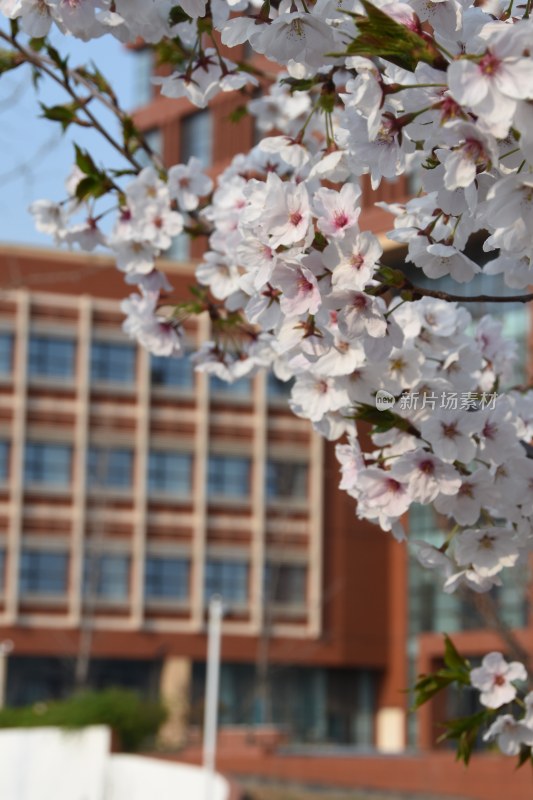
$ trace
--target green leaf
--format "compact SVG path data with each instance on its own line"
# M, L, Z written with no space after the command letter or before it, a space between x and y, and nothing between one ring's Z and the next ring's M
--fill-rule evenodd
M386 432L394 428L419 435L419 433L409 421L389 410L380 410L371 404L358 403L353 418L373 425L375 432Z
M392 268L385 265L381 265L376 273L375 277L391 287L402 288L405 284L406 280L406 276L401 270Z
M470 685L470 665L468 661L459 654L452 641L447 634L444 635L445 645L444 661L446 665L455 675L458 681L465 684Z
M90 155L87 151L82 150L79 146L75 144L76 164L83 173L89 176L97 175L99 171Z
M179 24L185 22L189 22L193 19L185 12L181 6L177 5L170 9L169 17L169 21L171 25Z
M29 39L29 45L34 52L38 52L44 47L46 43L46 39L44 37L40 38L36 38Z
M379 57L409 71L413 71L419 62L423 62L435 67L442 66L443 59L436 47L417 33L407 28L382 11L367 0L360 0L368 17L356 16L359 35L347 48L346 55L357 55L369 58Z
M77 118L76 114L77 108L77 104L68 104L49 107L45 106L42 102L40 104L42 111L41 117L54 121L60 122L63 132L73 123L77 123Z
M80 181L76 188L76 198L81 201L91 197L98 198L104 194L112 188L111 182L104 175L98 174L93 175L89 175Z
M45 44L47 53L51 59L63 74L65 75L67 71L68 65L68 57L62 58L59 52L51 45L48 42Z
M317 82L316 78L305 79L301 79L289 77L281 80L281 83L286 85L290 87L291 93L297 91L302 91L306 92L310 90Z
M492 711L488 709L484 710L469 716L456 719L446 722L446 732L440 737L438 741L457 740L457 759L468 765L474 745L480 730L492 717Z
M531 761L530 762L533 767L533 761L532 748L529 746L522 745L518 758L518 762L516 768L517 769L521 768L527 761Z
M438 672L420 676L414 688L415 700L412 710L416 710L430 700L437 694L455 681L455 678L449 673L440 671Z
M233 123L237 123L247 115L248 113L247 107L244 105L240 105L231 112L228 116L228 120Z
M116 95L111 85L93 62L91 62L91 69L84 67L78 67L75 72L78 75L97 89L102 94L106 95L114 102L116 102Z
M5 49L0 49L0 74L14 69L24 63L24 60L17 51L13 51Z

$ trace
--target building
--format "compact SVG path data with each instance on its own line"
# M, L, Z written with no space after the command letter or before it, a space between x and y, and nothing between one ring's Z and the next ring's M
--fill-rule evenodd
M189 720L199 716L205 667L206 600L216 591L225 598L221 722L289 722L295 739L308 741L332 741L399 749L404 743L405 550L384 533L355 519L352 501L337 489L339 471L332 447L313 434L307 421L295 419L285 404L286 387L264 374L229 385L194 373L188 360L151 358L123 336L118 302L126 287L109 259L4 246L0 252L0 638L13 641L14 649L3 661L6 702L17 705L64 695L78 682L99 686L118 683L156 694L160 689L178 718L187 697ZM191 282L191 265L169 262L164 267L179 293ZM207 335L204 321L192 321L187 330L190 348Z

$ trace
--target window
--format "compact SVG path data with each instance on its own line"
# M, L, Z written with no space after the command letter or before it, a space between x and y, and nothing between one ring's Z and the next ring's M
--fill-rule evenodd
M154 73L155 64L154 53L152 47L143 47L134 49L133 56L132 70L133 74L135 97L135 102L137 106L145 105L149 103L153 95L153 86L151 79Z
M132 482L133 450L124 448L116 448L90 447L88 453L87 476L87 482L89 486L107 488L131 488Z
M287 381L283 381L276 377L276 376L273 372L269 372L267 378L267 394L270 399L289 399L294 382L293 379Z
M9 453L10 451L9 442L0 440L0 483L3 483L7 481L9 474Z
M190 569L189 560L182 558L170 558L162 556L151 556L146 559L145 574L145 594L147 599L170 599L187 600L189 595L189 573Z
M210 390L212 394L220 394L228 396L250 397L251 393L252 385L251 379L246 377L231 382L225 381L215 375L210 375Z
M5 587L5 568L6 554L4 549L0 549L0 592L3 592Z
M204 595L206 604L213 595L220 595L225 602L246 603L248 598L248 564L240 561L218 560L211 559L206 561L205 570L205 578Z
M25 452L24 475L25 482L29 484L40 484L54 486L69 486L71 479L71 469L72 449L70 445L45 443L27 442Z
M176 358L160 356L151 356L151 381L154 386L158 386L188 388L192 388L194 384L194 372L193 365L189 357Z
M68 557L66 553L56 552L49 552L38 550L23 550L21 554L20 569L20 593L28 593L57 595L65 594L67 586L67 569Z
M70 378L74 376L75 368L75 344L73 340L55 337L32 335L29 340L28 357L28 375L38 377Z
M161 129L156 128L143 133L144 137L148 145L155 154L162 156L163 142ZM141 147L136 152L136 160L144 167L152 166L152 162L150 157L146 151Z
M208 495L219 495L229 497L247 497L250 492L250 478L251 462L249 458L236 456L210 455L208 462Z
M84 563L84 589L87 596L111 600L126 600L129 595L129 578L130 560L128 556L117 554L103 554L97 555L89 554Z
M191 237L185 233L181 233L173 238L170 247L165 252L165 258L176 261L188 261L191 257Z
M298 606L305 605L306 597L307 569L305 565L293 564L284 564L268 563L265 568L265 593L266 601L271 603Z
M266 476L266 492L267 498L274 499L297 498L304 498L308 496L308 491L307 487L308 479L308 469L306 464L284 461L270 460L267 463Z
M427 631L446 632L450 633L460 630L480 629L486 626L483 616L476 606L476 596L471 591L464 596L444 593L436 582L431 570L422 567L413 554L409 563L409 619L411 632L415 634ZM490 594L496 605L500 618L512 628L524 627L527 623L527 593L528 575L526 569L515 569L509 577L505 569L502 574L502 586L493 587ZM446 531L443 525L450 522L442 520L431 507L414 504L411 508L409 516L409 529L412 540L422 540L439 547L446 537Z
M189 495L191 491L191 476L192 458L189 454L185 454L165 451L150 451L148 465L148 486L150 491L181 495Z
M186 163L192 155L198 158L204 168L210 166L212 162L212 120L210 111L206 110L195 113L183 118L181 125L181 136L180 161Z
M91 349L91 378L96 381L119 383L133 383L135 379L136 351L134 345L106 342L93 342Z
M9 333L2 333L0 335L0 375L9 375L12 371L13 347L13 336Z

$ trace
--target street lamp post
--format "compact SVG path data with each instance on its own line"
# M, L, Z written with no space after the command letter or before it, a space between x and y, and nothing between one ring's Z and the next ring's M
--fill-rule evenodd
M203 763L206 783L205 800L213 800L214 777L216 762L216 749L220 664L220 651L221 629L223 610L222 598L216 595L211 598L209 605L207 667L204 718Z

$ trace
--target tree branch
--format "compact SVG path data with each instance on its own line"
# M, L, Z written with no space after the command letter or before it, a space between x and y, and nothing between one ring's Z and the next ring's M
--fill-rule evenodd
M77 70L65 69L65 75L62 79L54 70L54 65L53 61L25 48L12 36L0 30L0 38L7 42L17 50L26 62L45 74L65 91L79 107L80 112L83 112L93 128L124 158L132 165L137 172L141 172L142 166L132 154L108 132L87 106L90 98L96 99L100 102L118 118L122 125L127 117L118 104L107 99L99 92ZM65 76L69 76L73 81L84 86L89 93L89 97L80 97L69 84ZM151 158L156 159L156 155L143 136L139 134L138 138L141 144Z
M423 296L433 297L439 299L452 302L466 302L505 303L516 302L527 303L533 301L533 293L519 295L499 296L485 295L467 296L455 295L442 291L423 288L415 286L406 281L406 283L403 289L413 293L413 299L418 299Z

